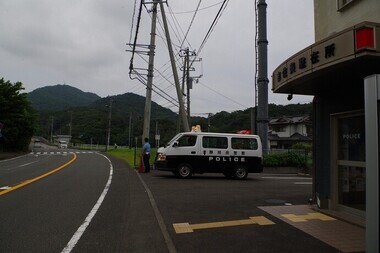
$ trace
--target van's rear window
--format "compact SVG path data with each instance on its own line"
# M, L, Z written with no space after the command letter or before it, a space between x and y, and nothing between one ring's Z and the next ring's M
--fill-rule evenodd
M257 139L253 138L238 138L235 137L231 138L231 145L232 149L238 149L253 150L257 150L258 148L258 146Z

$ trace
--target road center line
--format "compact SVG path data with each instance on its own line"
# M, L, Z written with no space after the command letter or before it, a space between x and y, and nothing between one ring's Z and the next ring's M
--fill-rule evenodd
M26 163L18 166L17 168L19 168L27 166L37 162L38 161L34 161L32 162Z
M21 183L11 187L10 188L0 192L0 196L8 193L35 182L48 176L59 171L75 161L77 158L76 154L73 154L73 158L71 160L64 164L44 174L39 176L32 179L27 180Z
M82 224L74 234L71 239L61 253L70 253L76 245L77 243L78 242L93 218L99 209L110 187L113 175L113 168L112 163L109 159L109 158L102 154L96 153L102 156L106 159L108 160L110 167L110 172L108 180L104 189L98 200L86 218Z

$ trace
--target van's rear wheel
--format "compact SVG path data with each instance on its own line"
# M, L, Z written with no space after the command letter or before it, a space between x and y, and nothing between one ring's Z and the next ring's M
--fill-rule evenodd
M185 163L182 163L184 164L180 164L177 168L176 171L176 175L177 177L185 179L186 178L190 178L192 175L192 169L190 165Z
M248 171L246 167L243 165L237 165L234 170L234 174L233 172L234 178L241 180L244 179L246 179L248 175Z

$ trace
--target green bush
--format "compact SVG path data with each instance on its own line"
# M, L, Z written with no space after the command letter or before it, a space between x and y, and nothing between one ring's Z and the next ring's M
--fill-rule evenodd
M312 151L312 145L308 143L297 143L293 145L292 144L291 149L303 150L308 153Z
M304 153L294 152L287 152L285 153L280 153L264 155L263 161L265 167L306 167L307 165L307 160L308 160Z

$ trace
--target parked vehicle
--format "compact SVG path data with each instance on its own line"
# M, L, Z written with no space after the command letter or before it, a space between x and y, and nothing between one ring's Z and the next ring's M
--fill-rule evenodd
M66 141L64 141L60 140L58 143L58 147L64 149L62 148L67 148L68 146Z
M158 149L155 161L155 168L164 171L170 171L180 178L190 178L193 174L200 173L222 173L227 177L233 177L237 179L245 179L249 173L261 173L263 169L262 166L262 145L259 136L255 135L218 133L202 132L186 132L177 134L166 146Z
M35 139L34 142L34 148L41 148L41 141L37 139Z

